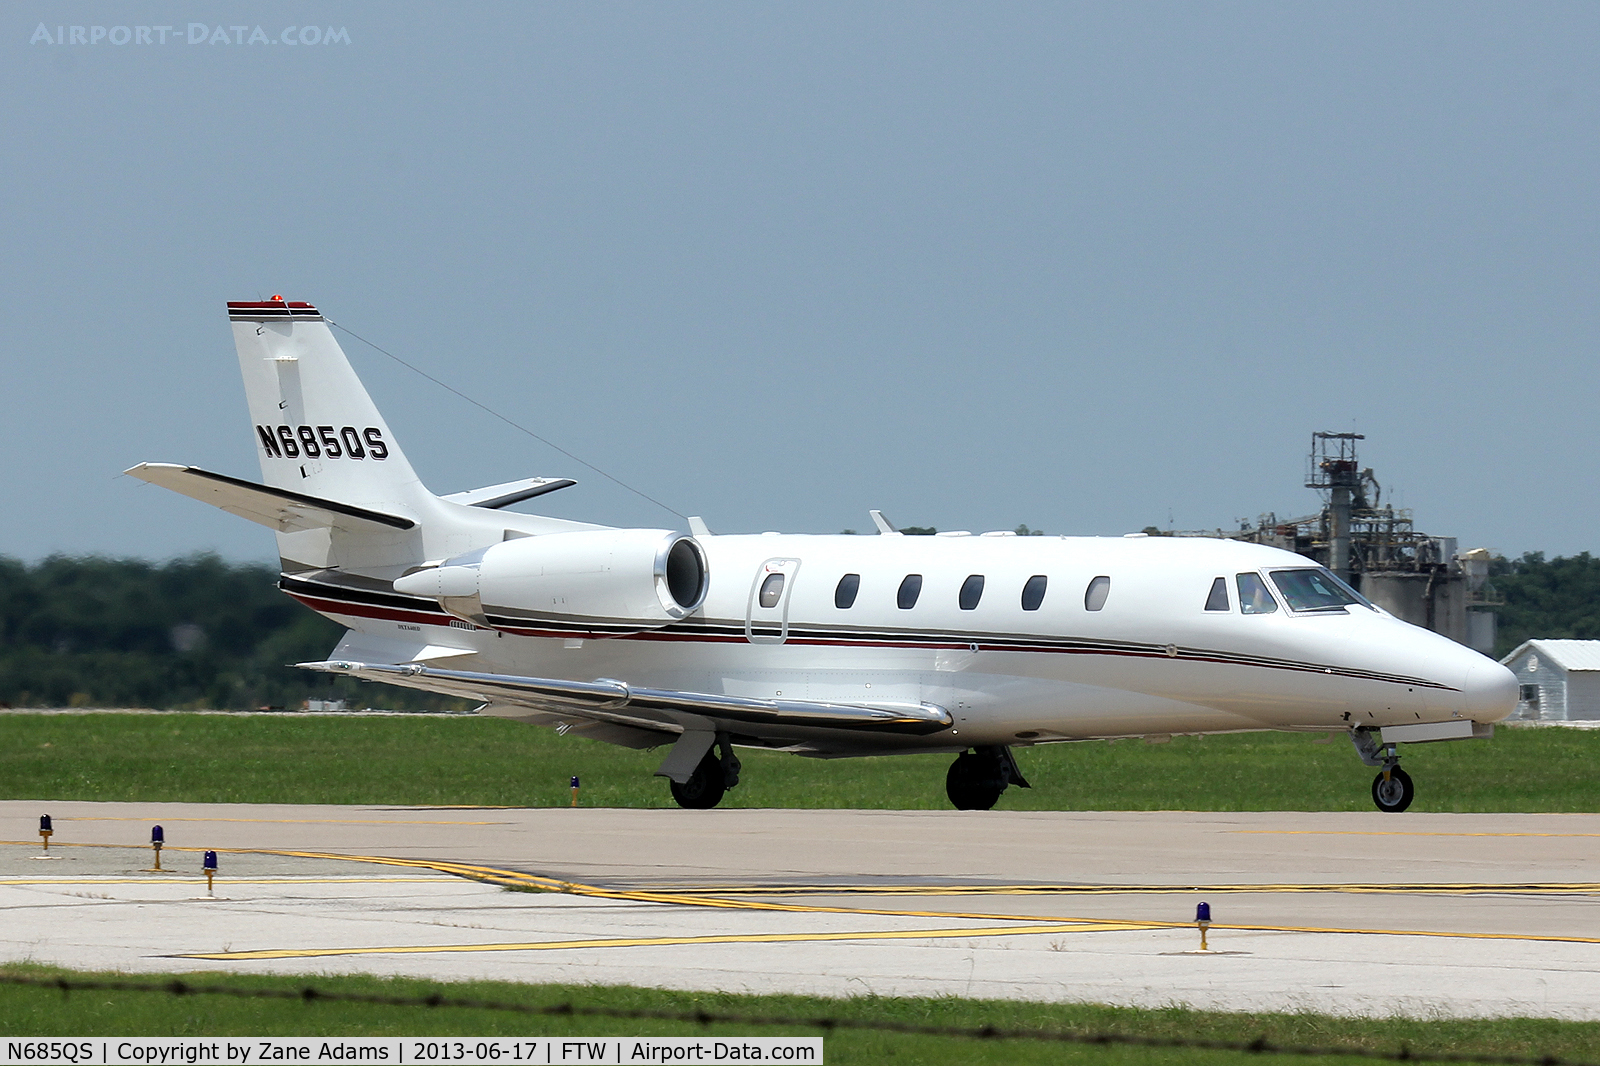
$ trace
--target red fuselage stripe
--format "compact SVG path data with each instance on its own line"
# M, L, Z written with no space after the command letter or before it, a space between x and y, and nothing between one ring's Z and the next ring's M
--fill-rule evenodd
M783 643L800 646L1027 652L1162 659L1170 657L1163 651L1120 648L1065 648L987 641L856 640L792 636ZM412 624L447 625L457 620L441 612L434 613L352 603L291 592L291 596L319 613L384 619ZM483 631L499 631L519 636L550 639L567 638L734 644L746 643L744 637L732 634L699 634L653 631L625 634L586 634L572 631L503 626ZM1456 691L1452 687L1414 679L1384 678L1310 664L1253 663L1187 651L1177 658L1185 662L1200 662L1332 675Z

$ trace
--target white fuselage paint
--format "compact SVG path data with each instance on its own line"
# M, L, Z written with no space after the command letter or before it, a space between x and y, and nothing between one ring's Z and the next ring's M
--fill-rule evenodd
M228 304L262 475L261 485L170 464L140 464L128 472L277 530L285 591L354 630L321 668L358 671L398 683L507 701L489 711L644 746L726 732L732 739L823 755L932 750L1103 737L1259 729L1330 729L1504 718L1514 707L1515 681L1506 669L1453 642L1361 605L1321 612L1242 613L1235 575L1315 565L1281 550L1223 540L1159 537L1107 538L746 535L697 537L710 579L684 593L671 530L619 530L466 504L517 487L503 484L446 500L426 490L315 306L278 299ZM1021 591L1031 575L1049 578L1039 610L1023 610ZM835 606L835 589L845 573L860 574L860 590L849 608ZM960 609L960 589L970 575L984 575L984 594L972 610ZM897 588L908 573L923 575L915 606L897 606ZM1096 576L1111 581L1102 610L1090 610L1084 594ZM759 603L762 581L781 573L785 588L770 608ZM564 681L600 681L582 700L553 691ZM1229 587L1227 611L1204 610L1217 578Z
M454 668L579 680L618 676L635 685L732 695L859 703L938 704L954 716L954 729L924 737L794 729L776 731L795 748L825 755L894 750L957 750L967 745L1022 744L1089 738L1268 729L1328 730L1462 719L1497 721L1514 709L1515 681L1503 667L1451 640L1360 605L1326 612L1291 612L1281 598L1273 613L1241 613L1236 574L1316 566L1302 557L1274 548L1222 540L1171 537L837 536L766 534L698 537L709 564L709 592L702 608L680 623L629 636L602 638L540 637L387 621L306 602L360 633L474 649L476 654L441 662ZM1038 610L1022 609L1021 590L1033 574L1049 578ZM959 608L960 588L974 574L984 576L983 596L972 611ZM841 576L861 575L854 605L841 610L833 600ZM915 606L897 607L897 591L906 574L923 575ZM772 609L758 604L762 581L783 572L783 593ZM1086 609L1085 590L1102 575L1111 585L1101 610ZM1205 611L1209 589L1220 576L1228 588L1228 611Z

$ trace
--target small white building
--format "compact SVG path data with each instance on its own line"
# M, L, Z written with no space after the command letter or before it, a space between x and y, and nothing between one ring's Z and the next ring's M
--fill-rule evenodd
M1519 701L1511 720L1575 721L1600 719L1600 640L1536 639L1525 642L1501 661L1516 675L1519 686Z

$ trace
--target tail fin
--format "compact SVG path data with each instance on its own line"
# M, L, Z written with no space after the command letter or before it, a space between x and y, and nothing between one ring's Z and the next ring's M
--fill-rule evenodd
M265 485L381 511L419 512L431 500L320 313L309 303L287 302L276 296L269 301L252 303L229 302L228 306Z
M284 572L337 569L385 582L422 561L455 556L515 537L600 527L559 519L493 510L574 483L569 479L533 478L440 498L430 493L421 483L316 307L275 297L268 302L228 303L264 485L184 466L144 462L126 472L275 529Z

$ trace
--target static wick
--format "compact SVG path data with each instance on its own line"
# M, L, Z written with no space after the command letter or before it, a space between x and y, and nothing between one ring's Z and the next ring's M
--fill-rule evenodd
M1201 942L1200 951L1209 951L1207 941L1207 932L1211 922L1211 910L1208 902L1199 902L1196 909L1196 925L1200 932Z
M580 781L579 777L575 775L570 778L571 798L571 807L576 808L578 804Z

